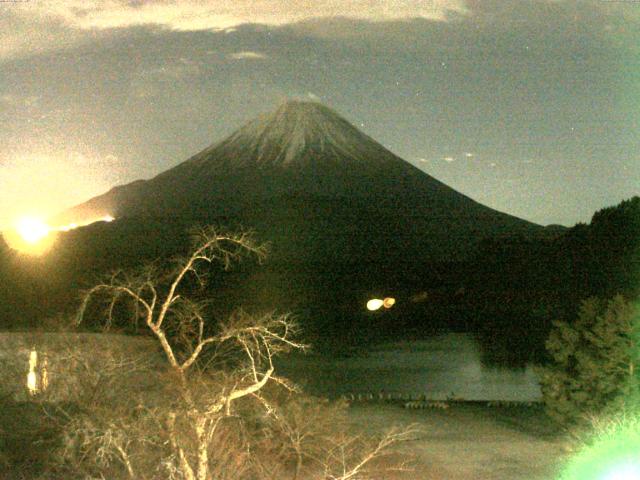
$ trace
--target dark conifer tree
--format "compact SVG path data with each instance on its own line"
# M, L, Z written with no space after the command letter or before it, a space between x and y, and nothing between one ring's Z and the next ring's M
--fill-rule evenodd
M619 295L606 302L593 297L583 302L577 320L573 322L556 321L547 342L546 346L553 361L548 366L540 368L542 392L548 414L559 423L565 426L578 426L584 423L590 415L604 415L637 404L640 381L638 362L640 358L640 321L637 308Z

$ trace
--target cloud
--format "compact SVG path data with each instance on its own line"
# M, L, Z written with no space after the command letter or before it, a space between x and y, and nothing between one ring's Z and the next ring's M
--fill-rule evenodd
M61 19L67 23L84 29L125 27L135 25L156 24L179 30L230 29L238 25L249 23L257 23L269 25L281 25L313 18L338 17L365 19L375 21L395 20L405 18L423 18L443 20L450 11L465 12L464 0L326 0L315 2L304 0L218 0L214 2L204 2L200 0L182 0L178 2L163 0L105 0L89 4L84 0L68 0L61 2L35 0L23 5L18 9L32 12L36 15Z
M133 97L140 98L149 98L161 95L164 89L169 88L173 89L175 82L191 81L204 73L200 62L183 57L178 59L166 62L160 65L138 67L131 75L129 86L130 93Z
M251 51L242 51L240 52L233 53L229 55L231 58L240 60L241 59L265 59L269 57L265 54L259 52Z
M27 9L26 3L0 2L0 58L10 58L22 54L38 53L67 45L76 44L85 35L66 25L60 18L43 15L39 8Z
M106 36L117 35L121 29L140 27L178 31L195 31L212 30L227 33L235 32L239 25L253 24L290 28L294 33L334 39L375 35L402 35L421 31L425 21L453 22L462 18L472 19L476 25L491 28L531 25L546 25L550 21L560 26L575 18L576 0L533 0L518 2L505 2L501 0L321 0L314 2L305 0L179 0L102 0L96 3L83 0L33 0L14 2L0 0L0 60L69 47L96 41ZM587 0L580 5L580 20L591 29L600 24L610 29L621 28L627 23L640 20L640 10L630 2L605 2L601 0Z
M300 93L302 92L289 92L287 93L283 92L282 101L287 100L291 100L308 101L323 102L322 98L318 95L312 92Z
M166 0L103 0L89 3L84 0L51 1L47 0L31 0L27 2L0 2L0 58L7 58L75 45L84 41L92 41L103 32L125 28L145 26L159 27L181 31L218 30L227 33L235 31L235 27L245 24L261 24L271 26L283 26L315 19L339 17L377 22L413 18L422 18L434 20L445 20L449 12L466 12L463 0L324 0L315 3L304 0L217 0L213 2L198 0L182 0L178 2Z

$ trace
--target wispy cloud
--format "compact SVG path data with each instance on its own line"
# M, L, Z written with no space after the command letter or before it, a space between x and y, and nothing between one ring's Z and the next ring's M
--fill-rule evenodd
M236 52L229 55L231 58L239 60L242 59L265 59L269 57L266 54L258 52L252 51L242 51L240 52Z
M42 0L32 0L27 2L0 2L0 58L58 48L89 38L86 33L141 26L156 26L181 31L216 30L233 33L235 27L248 23L281 26L313 19L338 17L374 21L398 20L412 18L423 18L435 20L445 20L449 12L465 12L464 0L339 0L327 0L320 2L310 2L298 0L217 0L213 3L200 0L183 0L176 2L165 0L105 0L90 3L83 0L48 1Z
M67 0L62 2L33 1L21 6L21 10L60 18L70 24L83 28L109 28L148 24L164 25L178 30L228 29L241 24L254 23L277 25L306 20L311 18L336 17L356 18L379 21L407 18L423 18L443 20L450 11L466 11L463 0L406 0L399 2L395 0L327 0L320 2L281 0L218 0L214 2L204 2L200 0L182 0L178 3L164 0L105 0L88 4L83 0Z
M509 25L512 18L520 24L525 17L528 22L548 22L549 10L553 6L553 15L564 22L577 0L537 0L529 2L503 2L471 0L324 0L317 2L298 0L179 0L102 0L96 3L83 0L34 0L15 2L0 0L0 60L17 56L75 45L83 41L90 42L120 29L142 26L164 28L176 31L193 31L212 30L231 33L240 25L259 24L273 27L294 26L305 34L317 36L342 37L357 36L390 30L394 35L405 26L397 26L397 21L421 19L436 21L448 21L464 15L492 25ZM640 11L631 1L607 2L600 0L585 0L583 10L592 12L585 22L598 18L603 22L602 28L614 28L618 21L638 21ZM537 8L538 4L550 8Z

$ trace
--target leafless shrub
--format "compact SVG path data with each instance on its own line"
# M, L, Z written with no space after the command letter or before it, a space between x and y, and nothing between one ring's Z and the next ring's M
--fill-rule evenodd
M275 356L293 349L304 349L305 345L297 340L299 327L290 316L271 313L255 316L239 310L211 329L204 304L185 297L181 287L188 278L202 284L207 278L202 266L218 260L225 268L245 254L264 258L265 248L255 243L250 233L222 234L209 228L199 231L191 254L165 271L156 265L134 272L118 272L85 293L77 318L79 323L98 302L105 307L104 326L107 330L115 324L117 313L128 312L132 323L139 323L159 345L161 361L151 361L143 355L125 358L104 353L98 365L69 351L69 362L87 372L75 395L80 412L69 414L64 441L55 468L67 478L218 480L308 478L343 480L370 478L374 461L384 455L398 442L407 439L414 433L413 429L391 431L376 441L348 433L343 404L331 405L324 401L294 395L298 390L289 381L276 375L273 360Z

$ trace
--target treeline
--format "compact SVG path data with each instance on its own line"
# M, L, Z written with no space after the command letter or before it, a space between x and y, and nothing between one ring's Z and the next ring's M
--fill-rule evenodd
M482 342L488 362L520 363L531 360L542 361L546 358L544 344L554 320L569 321L576 317L582 301L590 297L607 299L619 294L628 299L637 298L640 291L640 197L634 197L615 206L602 209L594 214L589 224L579 224L551 238L531 238L515 237L491 239L483 242L478 253L467 269L467 309L473 316L470 322Z

